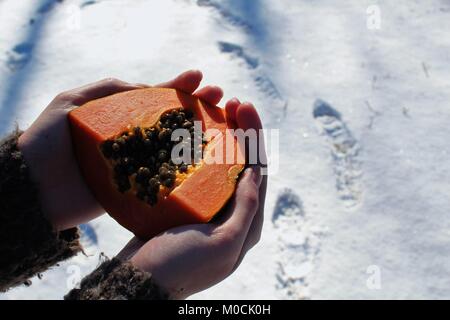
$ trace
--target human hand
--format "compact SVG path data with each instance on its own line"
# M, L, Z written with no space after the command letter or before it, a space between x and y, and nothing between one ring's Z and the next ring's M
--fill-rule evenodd
M267 176L261 176L261 169L259 165L254 165L245 170L238 183L235 193L220 216L207 224L187 225L171 229L145 242L134 237L119 254L118 258L124 260L130 260L133 265L140 269L151 273L156 283L168 293L171 299L181 299L205 289L223 280L235 270L242 260L247 251L259 241L262 229ZM263 127L255 108L249 103L242 104L236 99L232 99L226 105L226 115L236 122L238 126L244 130L253 128L257 130ZM262 152L263 158L266 153Z
M107 79L62 93L55 98L32 125L19 137L19 148L23 154L33 179L38 184L43 211L54 227L58 231L67 229L88 221L102 214L104 211L95 199L86 185L79 170L72 146L69 124L67 118L68 113L73 109L89 101L117 93L147 87L147 85L131 84L115 79ZM169 81L156 86L178 89L192 94L199 86L202 79L201 71L188 71ZM200 97L212 102L218 103L222 96L221 88L214 87L205 87L195 93Z

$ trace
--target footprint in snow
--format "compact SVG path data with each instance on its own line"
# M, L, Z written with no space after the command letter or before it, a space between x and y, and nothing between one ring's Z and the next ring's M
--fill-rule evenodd
M272 217L272 222L277 233L278 251L278 256L276 276L277 283L276 288L282 299L306 299L310 298L309 285L310 287L309 276L315 265L317 256L320 251L320 238L323 232L313 226L308 216L305 212L301 200L297 194L290 189L285 189L278 197Z
M97 1L93 0L88 0L84 1L84 2L80 4L80 8L84 8L88 6L93 5L97 3Z
M259 59L247 53L242 46L227 42L221 41L218 43L219 49L222 53L228 54L237 59L243 61L243 63L250 71L256 86L270 101L272 107L270 111L275 122L277 124L284 118L287 116L288 102L283 96L272 79L259 68L260 64ZM216 11L220 17L220 21L224 21L231 25L239 28L245 32L253 34L260 32L248 21L233 13L220 3L220 1L210 0L197 0L197 4L198 6L210 8Z
M211 8L217 12L220 17L220 21L222 19L231 25L242 29L246 32L251 32L253 29L252 25L245 20L234 14L219 3L215 1L207 0L197 0L197 5L201 7L206 7Z
M353 207L360 203L362 196L361 175L362 177L361 164L359 159L360 145L342 119L341 114L326 102L319 99L315 101L313 109L313 115L317 122L319 127L320 133L325 136L331 151L336 179L336 186L340 199L344 202L347 207Z
M260 64L259 59L247 53L243 47L229 42L219 41L218 45L220 52L230 55L232 59L235 59L241 62L245 67L249 69L256 86L265 96L271 100L273 107L270 109L276 117L280 118L280 115L286 116L288 103L284 98L273 81L259 68Z
M232 43L221 41L218 42L219 50L223 53L225 53L233 55L234 57L242 60L248 68L252 69L256 69L259 65L259 63L258 59L249 55L244 51L243 47Z
M11 49L8 53L7 51L6 67L12 72L16 71L23 68L29 61L31 59L32 53L34 46L32 43L25 43L27 42L18 44Z
M15 72L25 67L31 59L37 38L39 31L46 20L46 16L54 9L56 5L62 2L62 0L44 0L38 3L37 9L29 21L26 32L27 36L22 42L17 44L6 53L6 58L5 65L11 72Z

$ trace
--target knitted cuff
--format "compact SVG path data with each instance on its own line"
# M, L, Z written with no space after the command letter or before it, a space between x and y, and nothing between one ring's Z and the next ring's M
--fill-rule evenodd
M161 290L152 280L151 274L140 270L135 267L129 262L124 262L114 257L112 260L107 260L100 265L97 269L87 276L81 281L80 288L71 290L65 297L66 300L157 300L163 300L168 299L168 295Z

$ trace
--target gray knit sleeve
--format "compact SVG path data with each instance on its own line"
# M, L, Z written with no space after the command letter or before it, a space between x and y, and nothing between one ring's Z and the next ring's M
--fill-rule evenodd
M129 262L123 262L116 258L110 260L104 261L97 269L87 276L81 281L80 288L72 289L65 297L66 300L163 300L168 299L168 295L153 282L151 274L140 270L136 268Z
M55 232L48 220L44 217L39 199L38 190L30 177L28 168L18 147L18 139L21 133L17 131L0 141L0 292L5 291L14 286L28 282L29 278L47 269L58 262L70 258L81 250L78 229L74 228L59 232Z

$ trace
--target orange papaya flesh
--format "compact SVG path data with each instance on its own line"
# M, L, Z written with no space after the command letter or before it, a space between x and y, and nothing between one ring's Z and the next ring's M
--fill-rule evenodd
M84 179L96 198L106 211L123 226L142 239L147 239L173 227L187 224L208 222L221 210L234 192L238 176L244 166L243 159L243 146L234 138L232 146L224 142L227 129L234 129L235 125L225 115L223 109L209 105L193 96L174 89L156 88L146 88L116 94L89 102L69 112L69 119L73 143L78 163ZM187 142L200 141L200 145L192 145L191 152L203 153L203 159L198 162L176 163L167 157L174 146L187 141L171 141L169 133L179 128L187 129L191 136L197 135L198 140L192 139ZM192 130L194 122L201 123L201 134ZM202 133L215 128L215 135L204 137ZM210 161L217 158L217 154L224 154L222 161ZM233 156L233 161L223 158L231 152Z

